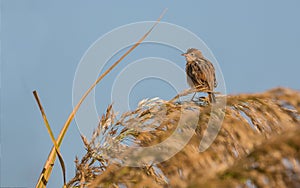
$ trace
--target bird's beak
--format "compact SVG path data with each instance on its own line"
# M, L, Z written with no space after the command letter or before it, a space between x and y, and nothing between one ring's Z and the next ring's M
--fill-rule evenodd
M187 55L187 53L185 53L181 54L181 55L186 57Z

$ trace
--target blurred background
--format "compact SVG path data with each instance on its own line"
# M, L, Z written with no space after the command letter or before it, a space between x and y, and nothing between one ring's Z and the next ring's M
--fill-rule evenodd
M1 7L1 114L1 164L0 187L34 187L52 145L32 93L33 89L38 91L53 131L57 135L72 109L72 85L76 69L80 60L86 51L97 39L113 29L126 24L144 21L155 21L165 7L169 9L163 20L183 27L191 31L203 40L213 53L218 61L225 80L227 93L231 94L255 92L260 92L279 86L289 87L299 90L299 74L300 64L299 60L300 40L299 12L300 2L296 0L285 1L267 0L263 1L255 0L241 1L237 0L219 1L187 1L183 2L155 1L148 2L134 1L127 2L115 1L106 2L102 1L88 1L70 0L61 2L56 0L51 2L32 0L23 1L19 0L1 0ZM163 99L171 99L176 93L172 87L166 83L155 79L151 80L147 79L134 87L129 97L131 108L135 107L139 100L158 96ZM67 166L67 179L73 178L75 169L73 161L76 155L80 158L85 151L76 125L73 121L62 144L61 151ZM180 56L180 52L159 46L146 44L140 46L120 64L127 64L137 59L150 56L161 57L171 59L184 69L185 60ZM96 99L98 114L102 114L107 105L111 103L109 92L103 92L112 85L114 78L124 65L121 65L96 88ZM60 187L62 183L62 174L57 162L47 187ZM112 61L122 55L123 51L115 55ZM154 85L155 89L150 92L146 89Z

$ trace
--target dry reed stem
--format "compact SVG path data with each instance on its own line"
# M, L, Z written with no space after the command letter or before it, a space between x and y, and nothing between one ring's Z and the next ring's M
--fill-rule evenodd
M65 164L59 148L56 142L56 140L54 136L53 132L49 123L45 112L38 95L37 91L33 91L33 94L36 100L42 115L44 122L45 125L52 142L54 146L59 159L60 164L62 169L63 178L64 188L66 185L66 173Z
M100 81L116 66L132 51L149 35L162 18L166 10L163 11L163 12L154 24L145 35L142 36L129 50L125 52L125 54L121 56L119 60L118 60L101 75L92 85L86 92L82 97L69 116L62 129L56 141L59 148L68 128L73 119L75 115L82 103L89 94ZM40 188L41 187L45 187L51 174L52 170L56 157L56 151L55 147L53 147L44 166L41 174L36 185L36 187Z

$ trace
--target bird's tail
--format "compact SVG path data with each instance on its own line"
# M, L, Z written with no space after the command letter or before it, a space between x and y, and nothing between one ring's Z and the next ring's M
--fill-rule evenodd
M216 101L215 94L210 92L209 91L208 95L210 103L216 103Z

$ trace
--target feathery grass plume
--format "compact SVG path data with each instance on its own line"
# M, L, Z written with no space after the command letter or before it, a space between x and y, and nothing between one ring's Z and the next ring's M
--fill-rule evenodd
M299 153L300 105L300 93L291 89L278 88L258 94L242 94L234 96L228 96L223 125L217 137L211 146L204 152L198 152L199 141L207 128L207 122L211 115L211 106L204 105L189 101L182 102L166 101L156 98L141 101L136 110L124 113L118 120L110 105L108 108L106 114L102 117L91 141L85 141L87 152L80 163L76 162L77 171L75 177L69 182L68 186L108 187L164 187L168 186L175 187L197 187L201 186L214 187L214 183L224 183L243 186L253 184L257 186L279 185L299 185L300 170L299 164L300 158ZM157 144L166 139L174 131L183 110L189 110L191 116L195 115L191 109L197 109L201 111L196 131L187 145L173 157L159 164L146 164L140 168L122 166L122 160L115 158L106 159L104 153L117 143L126 149L128 143L139 146L148 146ZM262 165L274 164L276 168ZM275 180L279 173L281 179ZM266 168L270 171L260 171ZM259 164L263 167L256 168Z

